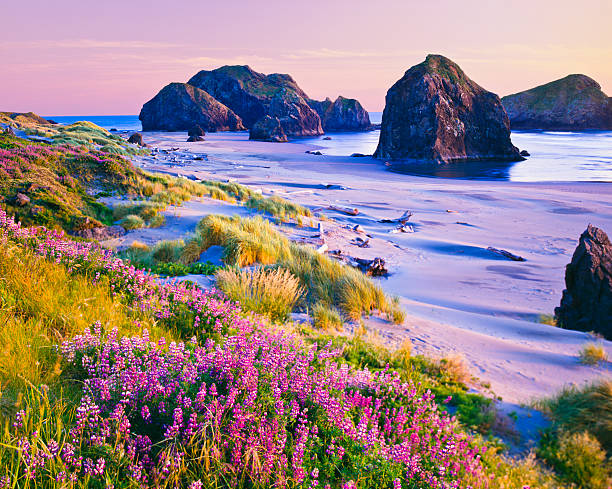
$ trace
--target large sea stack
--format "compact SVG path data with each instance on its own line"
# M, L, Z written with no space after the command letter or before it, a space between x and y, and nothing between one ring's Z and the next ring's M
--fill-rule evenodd
M532 130L537 129L565 131L596 130L612 130L612 101L601 89L600 85L595 81L587 76L580 74L573 74L564 78L521 92L501 98L502 102L508 114L512 129Z
M308 97L289 74L273 74L267 75L254 71L248 66L224 66L214 70L203 70L191 78L188 83L205 91L232 110L243 120L246 127L251 128L261 119L267 115L278 118L284 133L288 136L311 136L323 134L320 117L307 103Z
M366 131L372 128L368 112L362 107L358 100L340 96L333 102L328 97L325 101L308 100L308 104L317 111L321 119L322 127L325 132L358 131Z
M221 131L236 131L245 129L241 119L230 109L218 101L203 90L188 84L180 83L171 83L165 87L152 99L144 104L139 116L144 131L156 130L179 131L187 131L195 125L201 126L207 132Z
M556 308L555 312L559 325L564 328L582 331L593 331L601 334L606 338L612 341L612 245L606 233L599 228L589 225L587 229L580 237L579 244L574 253L570 264L567 265L565 274L566 288L563 292L560 307Z
M459 66L449 59L439 55L428 55L424 62L412 67L387 92L378 147L374 156L378 158L423 163L445 163L486 160L505 161L517 161L523 159L511 142L509 120L498 96L485 90L466 76Z

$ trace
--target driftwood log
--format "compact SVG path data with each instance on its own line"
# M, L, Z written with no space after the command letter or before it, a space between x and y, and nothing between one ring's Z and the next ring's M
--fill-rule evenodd
M355 258L354 260L358 265L361 270L367 275L372 276L382 276L387 275L388 271L385 266L385 259L378 257L371 260L367 259Z
M398 224L405 225L413 214L411 211L407 210L402 215L402 216L396 219L382 219L378 222L385 223L394 223Z
M329 210L331 210L343 213L349 215L355 216L359 214L359 210L356 208L341 207L339 206L331 205L326 208Z
M525 258L518 255L516 255L506 250L501 249L497 249L493 247L488 247L487 250L494 253L502 256L513 261L523 262L527 260Z

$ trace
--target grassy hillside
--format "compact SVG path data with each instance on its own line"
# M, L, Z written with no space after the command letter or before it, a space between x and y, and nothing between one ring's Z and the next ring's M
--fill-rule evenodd
M0 265L1 365L0 484L4 487L257 487L299 487L434 488L443 487L481 488L566 487L531 458L513 462L498 455L499 446L467 432L468 417L460 424L441 409L450 394L459 414L480 398L469 394L444 365L410 355L409 348L390 353L364 333L352 338L327 336L288 324L280 330L257 317L249 316L218 294L179 284L157 285L151 277L89 243L68 242L42 229L20 228L0 210Z

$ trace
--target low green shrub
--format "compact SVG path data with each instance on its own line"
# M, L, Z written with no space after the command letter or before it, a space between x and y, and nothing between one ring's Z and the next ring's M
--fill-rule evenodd
M136 215L128 215L120 221L120 224L124 229L129 230L127 231L141 228L145 226L145 222L140 216Z
M537 454L557 471L564 480L574 485L578 489L607 489L612 482L609 463L606 454L598 440L586 431L571 433L562 429L558 432L548 431L544 434L540 442Z
M169 276L181 276L190 274L213 275L222 268L209 262L204 263L198 262L187 265L180 263L173 263L161 262L152 267L151 271L157 274Z

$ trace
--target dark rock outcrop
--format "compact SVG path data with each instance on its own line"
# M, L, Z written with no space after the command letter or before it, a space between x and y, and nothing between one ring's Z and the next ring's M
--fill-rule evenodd
M590 224L586 231L581 235L579 244L573 255L571 263L567 265L565 276L566 288L563 292L560 307L556 308L555 312L559 325L564 328L582 331L593 331L601 334L608 339L612 339L612 245L606 233Z
M179 131L187 131L196 124L210 132L218 131L236 131L245 129L240 118L230 109L215 99L205 91L191 85L182 83L171 83L165 87L151 100L144 104L139 116L145 131L156 130Z
M287 142L287 137L283 130L280 120L276 117L266 115L254 124L250 131L249 139L254 140L277 142Z
M537 129L566 131L583 130L612 130L612 104L597 82L587 76L579 74L573 74L561 79L527 90L501 98L508 115L512 129L532 130Z
M197 124L193 126L188 130L188 137L187 142L195 142L204 141L205 131Z
M517 148L511 144L509 120L498 96L485 90L466 76L459 66L441 55L428 55L424 62L411 68L387 92L378 147L374 156L381 159L404 160L409 162L440 163L487 160L504 161L517 161L522 159Z
M147 146L146 145L143 140L142 134L138 133L134 133L127 139L128 143L136 144L137 145L143 147Z
M203 70L190 79L188 83L208 92L214 98L228 107L241 117L247 127L251 128L261 119L267 115L278 117L286 136L306 136L322 134L323 132L318 114L307 103L307 96L290 76L285 74L275 74L265 75L254 71L248 66L224 66L211 71Z
M21 207L25 206L30 203L30 198L26 195L22 193L18 192L15 198L15 202L17 206Z
M323 129L326 132L356 131L371 130L371 124L368 113L356 99L350 99L340 96L333 102L328 98L324 101L308 100L308 103L320 116Z
M203 128L199 125L195 123L188 131L188 136L198 136L203 137L205 136L205 132Z

